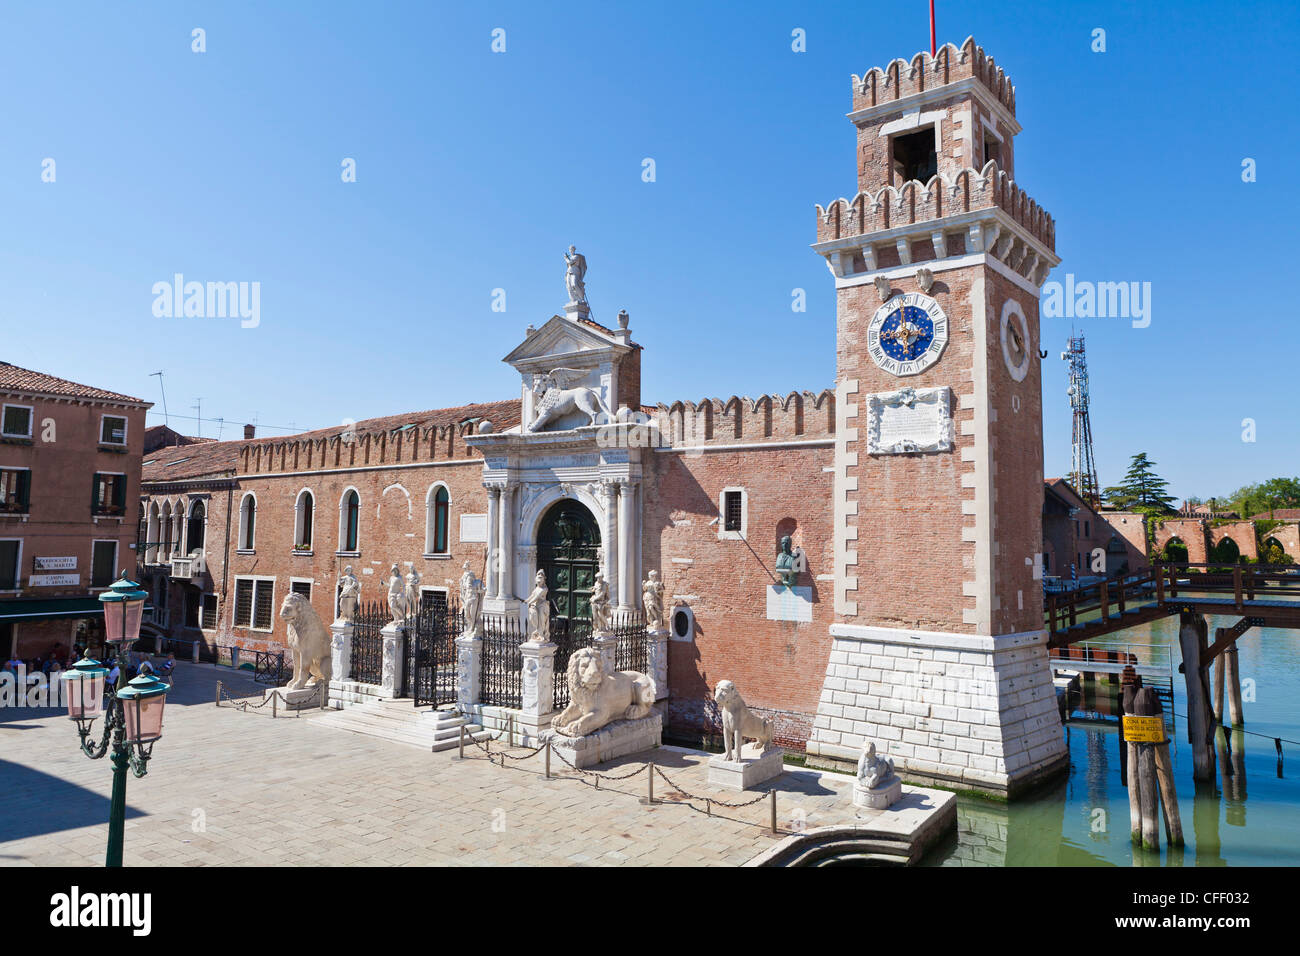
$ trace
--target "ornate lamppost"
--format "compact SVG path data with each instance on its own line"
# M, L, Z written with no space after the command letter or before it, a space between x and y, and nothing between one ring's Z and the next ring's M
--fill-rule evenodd
M161 736L165 695L171 686L156 679L151 673L142 673L123 687L105 688L109 670L88 657L88 652L63 675L68 716L77 723L81 749L90 759L100 759L111 752L113 775L106 867L122 867L126 783L128 767L137 778L145 775L154 744ZM99 597L104 611L106 642L122 676L128 668L127 651L139 635L147 592L125 577L125 573ZM95 718L104 715L103 734L97 744L90 736Z

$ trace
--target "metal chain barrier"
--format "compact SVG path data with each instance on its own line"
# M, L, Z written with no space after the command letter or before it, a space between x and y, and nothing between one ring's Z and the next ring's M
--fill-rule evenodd
M216 687L217 693L216 705L219 706L223 698L241 712L259 711L278 700L287 706L287 700L280 692L278 688L269 696L265 697L260 704L252 704L246 699L237 699L230 696L226 689L224 682L219 680ZM317 683L312 697L300 707L294 716L300 716L301 710L306 709L307 703L319 708L321 692L325 685Z
M704 801L710 808L714 805L732 809L747 807L769 798L769 792L761 793L753 799L739 802L731 802L712 797L703 797L691 793L669 778L663 770L656 765L654 769L657 775L677 792L681 793L689 799Z

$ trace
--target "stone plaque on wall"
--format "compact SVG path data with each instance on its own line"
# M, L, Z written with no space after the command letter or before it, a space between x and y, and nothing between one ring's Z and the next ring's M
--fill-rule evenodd
M487 543L488 537L487 514L462 514L460 521L460 541L472 543Z
M950 387L918 388L905 387L893 392L871 394L866 397L867 411L867 451L871 455L950 451L953 447L955 431L950 411Z

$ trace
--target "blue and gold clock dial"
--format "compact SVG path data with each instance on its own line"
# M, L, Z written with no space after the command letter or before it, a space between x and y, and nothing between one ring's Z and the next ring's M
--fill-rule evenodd
M915 375L937 362L948 341L948 318L935 300L921 293L906 293L894 297L879 308L868 325L867 348L873 360L884 371L897 376Z

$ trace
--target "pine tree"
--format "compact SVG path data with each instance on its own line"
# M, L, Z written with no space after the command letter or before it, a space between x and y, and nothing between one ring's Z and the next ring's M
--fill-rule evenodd
M1174 513L1174 497L1168 493L1168 482L1158 476L1155 471L1155 462L1149 460L1145 452L1134 456L1121 484L1104 488L1103 495L1108 506L1116 510L1141 512L1160 515Z

